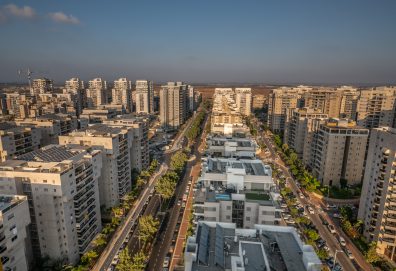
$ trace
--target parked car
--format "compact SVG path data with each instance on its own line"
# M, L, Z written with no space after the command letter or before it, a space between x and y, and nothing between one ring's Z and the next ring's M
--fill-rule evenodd
M341 246L345 247L346 246L346 242L344 238L341 236L340 235L338 239L339 241Z
M304 199L305 198L303 194L304 193L299 193L299 197L302 199Z
M335 218L339 218L342 216L338 213L334 213L333 216Z
M170 259L169 257L165 257L163 263L163 268L168 268L169 267Z
M331 224L329 224L328 227L329 231L334 234L335 233L336 233L335 227Z
M330 225L329 224L325 218L320 214L319 213L319 217L323 225L328 226L326 225Z
M310 206L308 206L308 210L310 214L315 214L314 209Z
M350 250L346 248L344 249L346 250L344 250L349 259L354 259L354 257Z

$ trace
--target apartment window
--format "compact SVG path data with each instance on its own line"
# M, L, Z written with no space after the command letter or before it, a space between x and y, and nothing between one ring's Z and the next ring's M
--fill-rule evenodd
M13 213L9 215L8 215L7 219L10 220L13 218L14 218L14 214Z
M228 214L226 217L227 220L230 220L231 218Z
M250 221L250 217L246 217L246 221Z
M43 180L43 183L47 183L47 180Z
M251 211L251 207L246 207L246 211L249 212Z
M226 210L231 210L231 206L226 206Z
M48 188L44 188L44 192L48 192Z

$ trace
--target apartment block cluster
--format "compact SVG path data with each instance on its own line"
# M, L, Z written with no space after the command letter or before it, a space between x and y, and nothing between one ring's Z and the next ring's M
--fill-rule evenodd
M358 218L364 222L364 234L368 242L377 242L377 252L396 262L396 196L394 187L396 180L396 87L377 87L361 89L345 86L337 88L322 88L302 86L296 87L284 87L273 90L268 99L268 127L276 133L283 133L285 143L295 150L300 159L324 185L340 185L341 180L350 185L363 184L359 207Z
M244 117L251 115L252 109L252 93L251 88L216 88L214 92L213 101L213 108L211 116L211 129L212 133L224 135L245 135L249 130L245 122Z
M324 87L296 86L298 87L283 87L273 90L268 99L268 127L274 132L283 134L284 142L294 149L307 168L311 169L314 175L320 180L323 185L340 186L340 182L345 182L349 185L354 185L362 182L365 162L365 156L368 144L370 129L384 126L389 127L394 127L396 122L395 113L396 87L375 87L367 89L359 89L348 86L334 88Z
M217 88L214 93L211 131L206 140L206 149L201 161L202 169L194 190L193 214L196 225L195 234L187 239L184 255L184 265L186 271L198 270L230 270L234 271L253 270L320 270L321 263L312 246L303 244L294 227L281 226L281 210L278 189L272 178L272 167L256 157L260 150L245 123L245 117L250 116L252 106L251 89L234 89Z
M0 124L0 255L3 270L27 270L34 260L47 256L53 259L64 259L67 263L75 264L88 249L91 242L102 229L101 211L117 206L131 189L133 172L148 168L150 162L148 132L155 112L153 82L142 80L136 81L136 106L132 105L131 82L123 78L115 81L111 92L107 87L107 83L99 78L90 81L87 89L79 78L67 80L64 89L60 92L54 89L51 81L46 79L34 80L29 94L22 91L16 93L4 92L1 97L3 115ZM51 107L60 110L46 110Z

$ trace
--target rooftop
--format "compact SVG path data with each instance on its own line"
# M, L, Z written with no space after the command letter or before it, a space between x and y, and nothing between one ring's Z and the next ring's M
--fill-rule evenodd
M267 225L255 225L255 229L239 229L232 223L203 222L199 222L195 237L189 239L187 243L186 257L188 261L189 253L193 253L194 245L194 241L196 244L196 252L197 260L193 262L191 270L198 271L204 271L237 270L234 268L238 267L246 271L259 271L282 270L295 271L308 270L308 264L317 267L309 270L320 270L321 262L311 246L304 245L299 238L295 229L291 227L279 226L275 227Z
M0 195L0 211L3 213L7 212L9 210L21 202L27 199L23 196L9 195Z
M68 160L77 154L83 151L83 149L79 149L75 148L72 149L65 146L55 145L48 145L48 146L41 148L41 149L24 154L17 157L16 160L32 161L41 162L61 162L67 160Z
M220 158L208 158L207 163L203 165L206 166L206 172L211 173L226 173L231 170L235 169L244 170L245 175L272 176L272 171L270 166L264 164L261 160L257 159Z
M83 129L79 130L68 134L70 135L68 136L82 136L103 137L113 137L115 136L126 132L126 129L130 129L129 128L122 125L117 126L113 125L99 124L95 124Z

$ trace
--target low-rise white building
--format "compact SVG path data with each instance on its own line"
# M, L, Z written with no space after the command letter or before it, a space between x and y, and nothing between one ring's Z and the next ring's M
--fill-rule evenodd
M184 255L184 259L185 271L202 271L213 270L220 271L224 270L235 271L266 270L287 270L310 271L317 271L321 270L322 263L315 252L314 248L310 245L304 244L299 237L295 228L291 227L279 226L275 227L267 225L254 225L254 229L243 229L239 228L233 223L224 223L201 221L198 226L194 236L189 237L187 240Z
M225 136L209 136L206 141L207 147L205 153L211 156L218 157L236 157L255 158L258 151L258 146L255 140L251 138L223 137Z

